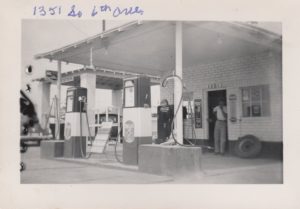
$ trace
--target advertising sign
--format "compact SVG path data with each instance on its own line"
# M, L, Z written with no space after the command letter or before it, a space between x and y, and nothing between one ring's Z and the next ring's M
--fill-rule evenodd
M194 102L195 118L195 128L202 128L202 103L201 99L195 99Z
M134 123L130 120L129 120L125 122L124 127L124 138L127 143L132 143L134 140Z
M134 107L135 105L135 97L134 86L134 82L129 80L125 82L125 107Z
M56 81L57 79L57 71L46 70L45 74L46 72L46 78L51 79L49 80Z
M237 120L237 113L236 106L237 96L234 94L230 94L229 97L229 102L230 114L230 118L229 120L233 123L235 123Z

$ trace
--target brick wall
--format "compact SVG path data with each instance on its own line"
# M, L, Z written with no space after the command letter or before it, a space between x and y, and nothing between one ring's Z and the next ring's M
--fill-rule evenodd
M227 97L227 104L229 104L228 96L234 93L237 97L237 115L238 119L242 119L234 123L230 122L228 124L228 137L231 141L245 134L253 134L260 138L263 141L282 141L282 73L281 54L277 54L274 52L267 51L262 53L244 57L240 57L213 63L193 66L183 70L183 80L188 91L192 91L195 99L202 99L203 107L202 106L203 125L203 129L196 129L196 134L197 138L203 139L207 138L207 101L207 91L221 89L226 89ZM240 87L254 86L264 84L269 85L270 93L270 116L266 117L246 118L241 117L241 96ZM166 98L168 99L169 103L173 104L173 84L170 80L166 88L161 88L161 99ZM230 115L229 107L228 109L228 114Z

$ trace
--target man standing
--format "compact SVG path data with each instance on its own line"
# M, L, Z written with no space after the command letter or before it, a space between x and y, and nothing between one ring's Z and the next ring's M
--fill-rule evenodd
M224 155L225 151L226 136L227 118L227 109L223 100L219 100L219 105L214 108L213 111L216 117L216 119L214 131L214 138L215 154L220 154Z

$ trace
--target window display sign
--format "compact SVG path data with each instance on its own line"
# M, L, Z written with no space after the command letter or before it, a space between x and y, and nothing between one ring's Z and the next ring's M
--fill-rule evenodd
M66 112L73 112L73 103L74 95L74 91L68 91L67 94L67 105Z
M252 105L252 116L261 116L261 109L259 104L257 105Z
M194 102L195 118L195 128L202 128L202 103L201 99L195 99Z
M135 98L134 85L133 81L130 80L125 82L125 107L134 107L135 105Z
M127 143L132 143L134 140L134 123L130 120L129 120L125 122L124 127L124 138Z

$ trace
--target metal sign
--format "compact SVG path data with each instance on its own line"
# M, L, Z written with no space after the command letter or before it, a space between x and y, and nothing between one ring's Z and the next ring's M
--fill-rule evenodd
M130 120L129 120L125 122L124 127L124 138L127 143L132 143L134 140L134 123Z
M231 94L229 95L229 99L230 115L230 120L233 124L234 123L237 121L237 112L236 108L237 96L235 94Z
M208 84L208 88L211 89L224 88L223 84L221 83L210 83L212 84Z
M201 99L196 99L194 100L195 120L195 128L202 128L202 103Z
M70 122L67 122L65 126L65 128L64 135L66 140L69 140L71 137L71 127L72 129L71 124Z
M47 78L53 81L57 81L57 71L47 70L46 70L45 74L47 75L45 75L46 77Z
M135 106L135 102L134 81L132 80L127 80L127 82L126 80L124 84L125 98L125 107L133 107Z
M65 83L74 81L74 76L70 76L72 75L68 76L63 76L61 79L61 83Z

